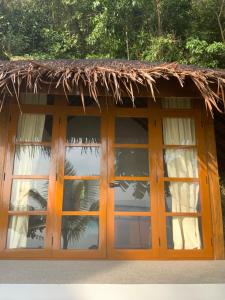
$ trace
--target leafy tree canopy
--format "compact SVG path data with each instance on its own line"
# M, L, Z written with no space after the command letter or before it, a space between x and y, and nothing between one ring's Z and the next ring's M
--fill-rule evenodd
M1 40L0 51L0 59L31 58L109 58L142 59L153 61L171 62L175 61L188 64L194 64L206 67L218 67L225 68L225 0L87 0L0 0L0 36Z

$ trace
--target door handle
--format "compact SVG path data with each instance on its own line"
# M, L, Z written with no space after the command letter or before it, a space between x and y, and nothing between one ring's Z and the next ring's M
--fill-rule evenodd
M119 186L121 185L117 182L110 182L109 185L110 188L114 188Z

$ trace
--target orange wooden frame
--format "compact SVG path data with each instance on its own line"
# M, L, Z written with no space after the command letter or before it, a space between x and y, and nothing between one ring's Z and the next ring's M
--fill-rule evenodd
M12 105L10 110L13 115L10 122L5 169L4 191L0 205L0 258L15 258L24 259L28 258L43 259L162 259L213 259L212 234L212 217L211 213L207 163L205 138L205 132L202 122L202 109L196 100L193 108L183 110L175 109L162 109L159 101L155 102L150 98L148 108L124 108L114 106L111 101L105 101L104 96L100 100L108 105L103 106L101 111L96 107L87 107L85 114L82 107L73 107L66 105L66 98L62 96L57 96L55 105L51 106L33 105L22 105L23 113L48 114L53 115L52 143L17 143L22 144L47 145L51 147L51 163L49 176L41 177L49 179L48 211L22 212L14 212L8 211L12 178L41 178L37 176L13 176L12 172L15 147L15 136L19 112L16 105ZM64 175L64 164L65 146L71 146L66 144L66 118L70 115L80 115L101 116L101 135L102 141L100 145L102 155L100 176L94 178L100 180L100 208L98 212L62 212L63 180L72 178ZM163 146L162 129L162 121L163 117L190 117L195 120L197 141L196 149L198 154L199 178L170 178L164 177L163 164L163 148L193 148L193 146ZM60 249L60 241L61 219L62 215L88 215L99 216L100 222L99 232L100 230L99 248L95 250L66 250ZM8 215L32 215L39 214L47 216L45 249L5 249L7 232ZM114 249L114 219L114 215L133 216L151 216L152 244L152 249ZM202 217L203 249L199 250L175 250L167 249L166 224L166 216L178 216L176 215ZM151 203L151 212L114 212L114 197L113 190L109 187L109 183L117 179L134 180L146 180L150 181ZM169 213L165 211L164 194L164 185L165 181L177 181L200 182L201 208L201 213ZM146 177L114 177L114 151L115 147L150 149L149 164L150 175ZM125 117L143 117L148 118L149 130L149 143L145 145L120 144L114 144L114 124L116 116ZM80 176L73 179L91 179L86 176ZM83 146L79 144L72 146Z

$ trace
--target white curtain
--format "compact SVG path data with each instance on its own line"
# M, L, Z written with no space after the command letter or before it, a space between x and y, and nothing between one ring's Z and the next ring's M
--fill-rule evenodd
M168 177L175 178L180 178L185 177L194 178L198 177L197 154L195 149L165 149L165 160ZM201 244L200 229L197 217L185 217L172 217L173 241L174 245L174 249L201 249ZM194 124L193 120L186 118L167 118L163 120L163 128L164 144L169 145L195 145L196 143ZM197 212L198 208L199 189L199 185L194 183L180 182L170 182L169 188L172 199L172 212Z
M43 133L45 121L45 115L25 114L20 116L17 133L17 140L29 142L30 141L41 141ZM8 248L23 248L27 246L27 236L28 230L29 216L12 216L10 220L9 229L9 234L8 238L7 243ZM15 197L14 203L15 210L24 211L28 211L28 202L29 198L27 194L31 187L30 184L30 180L17 180L17 186L13 196ZM22 151L20 153L20 162L16 173L19 175L32 175L32 172L35 168L34 163L38 163L38 161L32 161L29 158L31 154L30 146L24 146ZM45 96L45 104L47 100Z

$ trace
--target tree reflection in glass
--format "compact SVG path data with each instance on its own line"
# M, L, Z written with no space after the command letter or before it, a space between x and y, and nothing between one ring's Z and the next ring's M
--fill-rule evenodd
M149 182L145 181L124 181L120 180L115 182L116 186L114 189L114 197L115 211L149 211L150 209L150 187Z
M8 230L7 243L7 248L11 249L18 248L44 248L45 233L46 225L46 217L41 215L33 215L31 216L11 216L9 220ZM16 222L17 224L19 223L23 224L23 230L18 230L18 226L15 226Z
M118 176L149 176L149 169L148 150L146 149L132 149L116 148L115 151L115 175Z
M97 249L99 242L99 218L94 216L62 216L61 241L61 247L64 249Z

